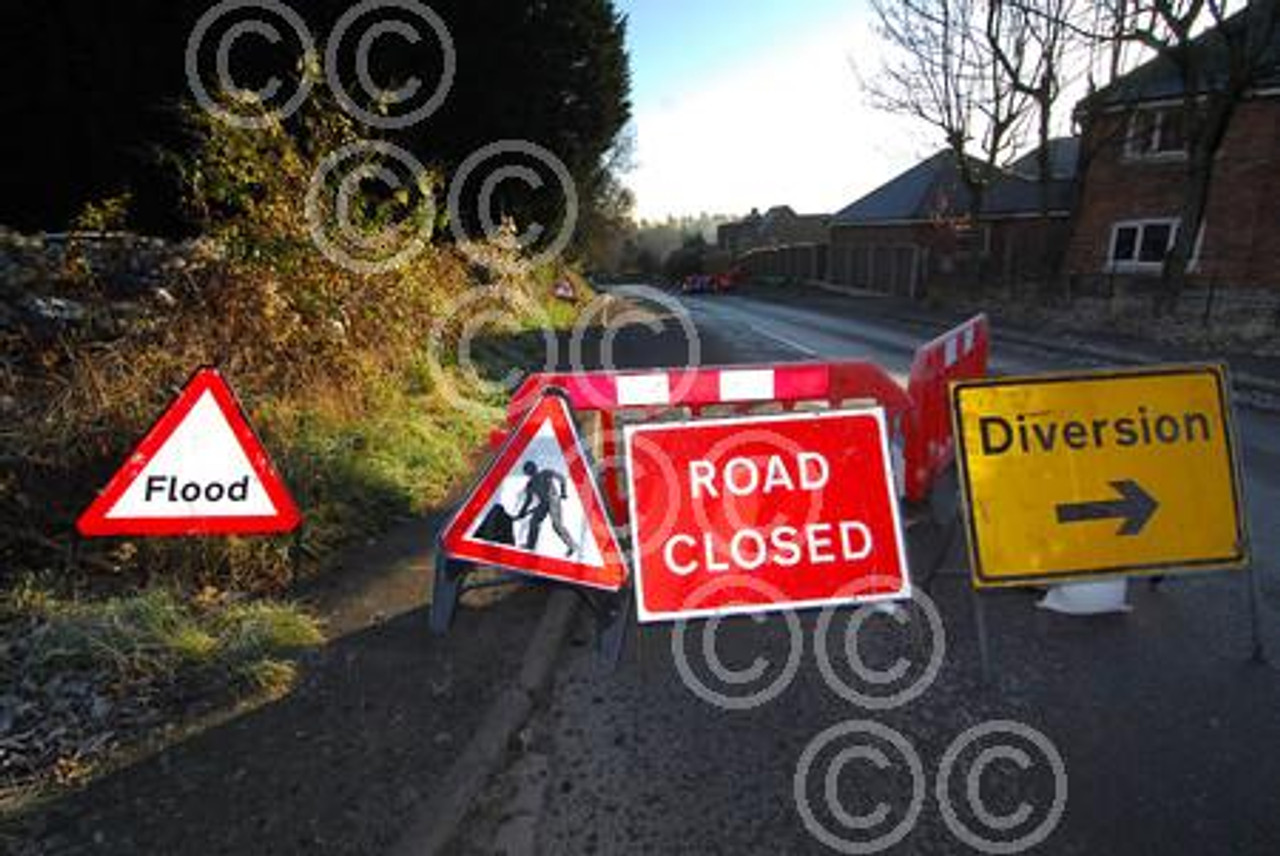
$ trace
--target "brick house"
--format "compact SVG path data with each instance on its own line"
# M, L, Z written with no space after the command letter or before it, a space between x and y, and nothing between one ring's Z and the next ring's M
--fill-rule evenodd
M717 246L738 255L753 249L770 248L800 244L819 243L825 241L830 215L822 214L799 215L789 206L781 205L770 208L762 215L756 210L742 220L720 225L717 230Z
M759 276L781 276L797 278L819 278L825 270L826 245L830 214L798 214L789 206L781 205L770 208L762 215L756 210L741 221L721 225L717 231L717 247L732 255L742 269Z
M1176 66L1160 57L1145 64L1079 103L1075 114L1082 131L1082 177L1076 219L1063 266L1076 290L1114 290L1117 284L1138 286L1157 281L1178 231L1187 177L1187 148L1184 133L1184 88ZM1191 286L1280 287L1280 36L1278 32L1265 58L1262 78L1233 116L1215 161L1205 215L1187 272ZM1222 79L1220 68L1226 57L1220 43L1203 36L1195 44L1203 55L1208 80Z
M717 237L716 244L719 249L736 256L746 252L758 245L759 226L761 218L758 210L753 210L751 214L741 220L722 224L717 227Z
M1068 233L1079 142L1073 137L1050 141L1050 175L1047 218L1044 214L1035 152L990 179L978 217L968 217L970 202L952 151L942 151L916 165L841 210L832 220L829 239L828 280L836 284L919 297L932 288L1000 284L1008 286L1045 277L1046 265L1062 247Z

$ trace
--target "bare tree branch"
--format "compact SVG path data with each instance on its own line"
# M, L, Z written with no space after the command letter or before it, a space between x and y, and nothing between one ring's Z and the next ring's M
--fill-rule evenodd
M871 0L878 22L877 30L891 50L877 78L864 84L876 107L915 119L935 129L953 154L959 174L969 193L971 214L980 210L983 191L996 167L1004 165L1015 151L1030 107L1027 91L1014 87L983 35L983 22L987 9L986 0ZM1006 60L1011 63L1026 63L1029 49L1024 40Z

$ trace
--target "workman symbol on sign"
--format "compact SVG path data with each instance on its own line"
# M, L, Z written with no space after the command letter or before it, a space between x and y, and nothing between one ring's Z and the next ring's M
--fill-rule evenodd
M528 480L524 489L522 504L514 519L519 520L531 515L527 530L525 548L535 552L542 526L549 516L554 531L566 547L566 556L572 556L578 547L563 522L562 502L568 499L567 482L562 474L551 469L541 469L531 460L524 463L522 469Z

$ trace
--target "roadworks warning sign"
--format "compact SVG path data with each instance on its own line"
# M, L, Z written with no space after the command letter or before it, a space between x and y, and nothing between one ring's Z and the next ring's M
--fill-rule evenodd
M590 459L565 401L557 394L543 396L510 436L493 463L441 535L446 553L456 559L495 566L535 576L616 592L627 578L625 562L608 518Z

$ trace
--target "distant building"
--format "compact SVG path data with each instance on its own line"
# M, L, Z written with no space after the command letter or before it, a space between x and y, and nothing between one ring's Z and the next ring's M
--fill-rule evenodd
M971 203L953 152L945 149L913 167L839 211L831 220L827 279L837 284L919 297L930 288L972 284L1015 283L1044 277L1047 265L1064 244L1069 227L1078 155L1078 141L1072 137L1050 141L1050 178L1043 198L1035 152L989 178L977 217L970 217Z
M830 215L822 214L799 215L789 206L781 205L770 208L762 215L756 210L741 221L720 225L717 235L717 243L720 248L736 254L741 254L754 249L773 248L801 244L818 244L826 241Z
M1100 280L1157 278L1181 226L1180 217L1188 177L1183 105L1185 94L1181 76L1173 63L1158 57L1079 103L1075 114L1083 130L1085 163L1076 221L1065 263L1066 272L1081 286ZM1187 278L1191 284L1215 283L1232 286L1280 286L1280 28L1265 55L1262 79L1235 111L1215 161L1203 226L1197 238ZM1204 34L1193 44L1208 81L1224 81L1227 53L1221 42ZM1237 16L1223 26L1240 26L1243 20Z
M750 215L739 221L722 224L717 228L717 247L734 255L738 255L752 249L757 243L761 217L758 210L753 209Z
M798 214L789 206L782 205L770 208L762 215L756 209L744 220L720 226L717 237L718 246L732 255L738 268L753 276L801 279L822 279L826 274L827 242L831 216L824 214Z

